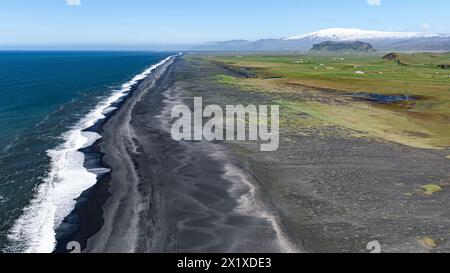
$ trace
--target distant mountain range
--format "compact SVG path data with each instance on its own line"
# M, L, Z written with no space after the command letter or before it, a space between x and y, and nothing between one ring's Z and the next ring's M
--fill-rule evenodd
M330 28L311 33L293 36L280 39L263 39L255 41L239 40L235 40L210 43L194 47L194 50L215 51L309 51L313 45L327 41L338 42L344 42L359 41L369 43L375 47L378 51L450 51L450 34L435 34L412 32L398 32L376 31L346 28Z
M427 38L438 37L441 35L435 34L422 33L412 32L398 32L376 31L346 28L329 28L331 29L326 29L316 32L285 38L284 40L319 39L334 41L351 41L369 39L393 39L397 40L402 39Z

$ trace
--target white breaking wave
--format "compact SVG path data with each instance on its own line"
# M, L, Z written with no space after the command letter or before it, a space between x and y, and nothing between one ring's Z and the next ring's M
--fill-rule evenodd
M433 37L437 37L442 36L438 34L434 34L415 32L396 32L378 31L364 30L352 28L330 28L311 33L301 35L293 36L283 39L286 40L297 40L309 38L312 39L321 39L343 41L350 41L364 39L405 39L416 38Z
M101 102L69 131L61 136L66 141L54 149L46 151L51 160L51 168L43 183L39 185L35 196L28 206L24 209L22 216L16 221L8 236L11 243L5 251L32 253L49 253L53 251L56 245L55 231L62 222L73 210L76 204L75 200L86 190L92 187L97 181L97 173L104 173L110 171L105 169L93 169L89 171L84 167L84 154L78 150L90 146L101 137L98 133L82 131L94 125L100 120L104 119L106 114L116 109L111 105L124 97L131 88L158 68L172 58L171 56L150 67L140 74L136 75L132 80L122 85L122 89L114 91L110 97Z

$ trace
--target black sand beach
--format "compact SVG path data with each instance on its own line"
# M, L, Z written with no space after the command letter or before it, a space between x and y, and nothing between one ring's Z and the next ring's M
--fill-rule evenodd
M269 211L257 198L254 187L248 174L239 167L239 163L223 145L204 142L189 143L177 142L171 139L169 122L172 105L181 101L175 78L180 69L176 62L166 64L142 82L116 113L104 124L102 133L103 139L99 146L103 154L103 164L113 170L110 175L104 177L89 193L79 212L80 224L78 233L60 241L60 250L66 241L74 240L81 241L86 253L111 252L117 253L140 252L289 252L296 250L288 241L278 223Z
M170 111L173 105L181 102L191 104L193 96L202 96L205 104L271 104L276 99L271 95L219 84L214 75L235 73L219 65L187 55L165 65L139 84L133 94L105 124L99 149L104 155L102 163L112 169L89 193L79 213L80 219L78 232L66 240L81 241L85 252L339 252L368 252L366 245L372 241L379 241L384 252L450 252L450 217L448 209L450 194L447 190L432 196L415 194L415 190L428 183L446 182L449 178L450 166L445 158L446 152L416 149L397 144L362 138L342 138L312 131L306 134L282 127L280 150L272 153L260 153L257 143L241 142L225 143L193 142L175 142L170 135ZM428 237L433 238L438 243L436 247L425 246L420 240Z

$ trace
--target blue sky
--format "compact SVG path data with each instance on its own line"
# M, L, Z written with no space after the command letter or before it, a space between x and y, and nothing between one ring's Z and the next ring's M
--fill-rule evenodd
M439 33L450 33L449 13L450 9L450 1L446 0L313 0L308 1L296 0L168 0L161 1L151 0L22 0L0 1L0 46L29 45L131 44L194 43L233 39L242 39L277 38L310 32L332 27L353 27L374 30L413 31L425 31Z

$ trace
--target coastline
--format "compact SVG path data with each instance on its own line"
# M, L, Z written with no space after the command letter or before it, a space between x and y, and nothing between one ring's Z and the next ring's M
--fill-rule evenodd
M46 153L50 160L49 170L42 178L42 182L36 188L32 199L25 207L19 218L16 219L7 236L10 244L5 247L5 252L46 253L54 251L57 243L57 238L60 234L73 232L77 220L72 213L86 198L86 191L96 185L98 179L108 173L109 169L99 164L101 155L96 151L98 140L101 139L100 131L102 123L112 115L117 108L131 92L134 86L170 58L161 60L169 55L165 53L158 58L153 58L151 66L147 66L142 72L136 75L109 94L105 94L100 100L96 99L89 110L66 131L60 134L61 144L47 148Z
M448 167L444 152L417 149L379 140L349 137L337 127L313 128L286 125L282 129L279 150L271 153L260 153L258 143L242 141L230 142L177 142L171 138L171 111L174 106L182 103L192 107L193 97L202 97L205 103L222 105L247 104L266 105L274 103L281 98L293 96L308 100L304 93L290 94L268 93L225 84L217 80L217 75L241 76L240 71L227 69L215 63L191 55L186 57L175 57L136 81L120 99L102 110L104 117L81 131L89 136L102 135L91 144L76 151L84 154L83 168L98 176L97 182L77 198L75 207L56 231L56 253L65 253L67 242L78 241L84 253L266 253L303 252L367 252L367 242L380 241L385 252L446 252L449 246L445 238L448 231L446 178L448 173ZM430 197L419 192L420 186L431 182L442 183L444 190ZM421 240L427 236L436 239L437 247L431 248L424 246ZM307 115L296 115L295 120L312 119Z
M65 244L69 241L81 242L83 253L125 253L138 252L167 253L214 252L218 253L243 252L255 253L264 252L297 252L279 226L277 220L258 198L250 181L251 177L241 168L237 158L221 143L200 142L196 143L175 142L170 135L170 111L173 105L182 102L183 98L176 79L180 75L177 57L173 63L167 63L138 84L123 104L104 124L102 130L102 140L95 145L102 154L102 165L112 169L111 173L104 177L88 192L81 197L83 205L75 210L77 231L69 236L59 238L57 252L65 252ZM241 208L243 196L246 200L247 210Z
M100 146L103 140L103 128L110 118L114 116L119 109L132 97L138 89L139 85L149 77L156 73L168 62L176 56L173 55L152 66L129 82L124 84L124 86L129 86L130 90L123 92L124 95L114 102L108 107L107 112L103 113L104 118L100 119L93 125L83 130L83 132L97 133L102 136L91 145L79 150L84 156L83 168L97 175L97 182L90 188L84 191L76 200L76 204L72 212L66 216L60 225L55 231L56 235L56 245L53 253L67 253L67 244L72 241L79 242L83 249L87 243L87 239L94 235L100 229L103 224L102 213L102 207L106 201L110 196L108 190L111 174L111 168L103 160L104 153L101 150Z
M367 243L376 240L382 244L383 250L390 252L439 252L448 249L447 241L439 241L439 248L429 249L418 243L423 236L437 238L446 234L446 223L440 215L433 216L433 210L445 213L448 194L437 195L439 202L429 203L429 197L418 194L407 195L426 181L425 173L434 173L436 180L444 178L448 169L438 152L417 149L369 139L346 138L333 135L322 135L313 130L303 136L296 128L286 127L282 134L282 146L274 153L259 153L257 143L237 142L174 142L170 135L170 111L175 104L185 103L191 106L193 96L202 96L206 104L270 104L275 99L271 95L219 84L212 75L235 73L213 64L194 58L175 58L174 63L160 69L140 82L123 104L103 125L103 139L92 147L103 154L102 165L113 170L83 196L85 205L77 211L80 220L78 232L59 241L58 252L65 252L65 242L74 240L81 242L84 253L197 253L212 252L216 253L347 252L365 253ZM426 215L426 221L416 215ZM395 215L390 220L385 215Z

